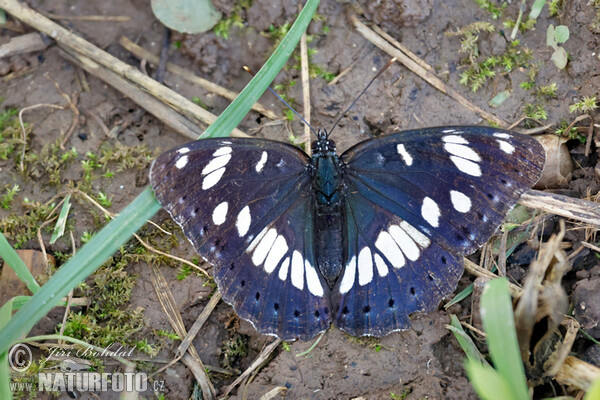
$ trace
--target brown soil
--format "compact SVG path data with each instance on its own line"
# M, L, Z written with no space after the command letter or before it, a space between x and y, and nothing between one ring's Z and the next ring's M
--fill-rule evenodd
M546 6L535 28L517 36L533 53L533 59L540 64L536 85L558 84L557 97L541 100L518 85L528 79L525 68L496 76L475 94L458 83L459 75L464 69L459 39L445 34L476 21L491 21L497 32L480 34L480 52L486 56L505 53L508 43L498 32L504 19L516 20L520 1L509 4L501 20L494 20L471 0L437 1L416 1L358 2L323 0L319 8L326 21L313 23L308 31L316 36L310 47L317 50L310 62L336 74L356 61L351 71L331 87L321 78L311 80L312 125L327 128L377 70L390 58L353 30L345 14L351 9L362 10L364 17L377 23L433 67L437 74L477 105L512 123L520 118L525 103L541 102L548 112L548 122L573 121L568 106L583 96L597 96L600 77L598 57L599 37L592 26L598 20L589 2L567 2L559 17L550 18ZM412 317L413 329L376 340L357 340L332 328L308 355L296 356L312 343L292 342L289 351L279 348L271 359L248 384L234 390L231 399L256 399L279 385L287 388L287 399L389 399L392 393L407 399L461 399L476 398L462 368L464 355L444 324L449 323L449 312L441 311ZM81 92L77 69L59 55L59 49L54 45L41 52L0 61L6 73L33 66L33 71L2 84L2 108L21 108L41 103L65 104L54 86L54 80L66 94L80 93L78 107L99 116L109 128L132 116L135 122L117 136L118 142L126 146L145 144L151 148L166 149L186 141L146 113L135 114L140 107L93 76L87 76L91 91ZM396 63L370 88L332 135L341 150L369 137L398 130L428 126L484 123L481 119ZM211 32L194 36L174 35L181 44L180 51L172 47L169 60L229 89L241 90L250 77L240 67L245 64L257 71L273 49L273 41L264 32L294 20L299 2L256 0L243 15L247 27L232 29L227 41ZM125 15L132 18L127 22L90 22L64 19L59 22L115 56L134 65L140 64L117 43L123 34L158 55L162 41L163 27L154 17L147 1L66 2L61 0L29 1L33 9L60 15ZM236 332L247 338L248 354L235 362L235 367L243 371L272 338L257 334L249 324L241 320L237 328L229 331L225 325L232 317L232 309L225 304L218 305L194 342L204 363L217 366L222 360L221 345ZM600 271L595 253L585 248L576 258L564 286L575 305L575 316L595 339L600 338L598 298L600 287ZM138 334L153 343L155 329L172 329L152 287L150 267L145 264L130 265L127 271L137 277L130 308L143 307L146 328ZM210 289L199 276L191 275L182 281L176 279L177 269L162 267L187 328L192 324L208 300ZM70 111L41 108L26 113L25 119L33 128L28 150L35 153L65 132L73 120ZM100 178L92 184L95 191L101 190L113 199L112 211L121 210L147 186L147 169L118 172L113 179ZM583 145L575 141L568 143L577 163L572 185L562 188L564 192L580 198L598 191L595 145L590 157L583 156ZM3 184L19 184L18 198L45 202L61 190L20 175L13 161L0 161L0 174ZM109 141L93 119L82 112L79 126L65 147L75 147L80 155L98 152L102 144ZM194 376L180 363L155 378L165 382L164 391L167 399L189 399L194 389ZM558 70L550 60L551 50L546 45L546 30L549 24L570 26L571 37L564 46L571 58L566 70ZM167 73L165 84L188 97L200 97L210 111L218 115L229 103ZM286 141L289 134L287 124L267 126L267 119L251 111L239 127L258 136ZM520 281L533 254L526 246L514 255L525 258L509 260L508 275ZM95 231L93 218L76 207L75 239L85 231ZM600 351L588 341L579 338L575 348L598 366ZM35 327L35 334L54 332L63 312L52 313ZM511 90L511 98L493 110L486 103L502 90ZM82 179L78 161L63 174L63 183ZM189 259L196 255L187 241L181 239L179 247L170 251ZM221 392L234 378L211 372L212 383ZM299 71L290 69L281 72L275 83L299 81ZM471 298L451 310L461 317L471 314ZM299 83L285 93L301 108L301 88ZM281 114L283 108L274 97L266 93L261 101ZM178 343L168 342L158 356L171 360ZM71 252L69 239L46 248L50 251ZM0 43L4 43L16 33L2 29ZM38 241L33 238L22 247L39 249ZM566 239L575 242L585 239L577 231ZM474 279L465 275L458 287L462 289ZM294 132L303 131L297 120L291 125ZM168 215L161 211L154 220L165 221ZM541 397L548 395L548 387L535 393ZM232 13L231 5L223 5L224 14ZM0 210L0 218L9 215L9 211ZM329 27L329 34L323 34L324 23ZM18 204L10 212L19 212Z

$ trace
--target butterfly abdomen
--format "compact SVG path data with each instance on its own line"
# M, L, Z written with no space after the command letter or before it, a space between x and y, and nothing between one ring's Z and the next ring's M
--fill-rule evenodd
M339 166L339 159L334 149L324 151L317 151L313 156L315 205L314 228L314 242L317 266L331 288L333 287L339 276L343 267L343 230L342 183L341 172Z

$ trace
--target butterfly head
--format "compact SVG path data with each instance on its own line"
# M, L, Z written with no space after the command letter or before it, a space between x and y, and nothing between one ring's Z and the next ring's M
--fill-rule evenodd
M324 129L319 129L317 135L317 140L312 143L312 150L313 154L336 153L336 146L334 141L328 139L329 133Z

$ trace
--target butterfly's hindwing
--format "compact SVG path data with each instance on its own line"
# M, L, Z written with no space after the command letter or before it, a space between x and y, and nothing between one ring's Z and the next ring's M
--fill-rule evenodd
M239 316L252 322L261 333L274 334L285 340L291 340L297 338L308 339L327 329L330 323L329 288L317 271L312 241L313 218L310 193L306 192L300 195L291 207L280 215L259 233L256 240L243 255L234 261L229 268L225 267L215 272L215 279L218 283L224 299L233 305Z
M224 139L206 139L181 146L161 155L152 166L150 176L157 199L180 226L199 254L216 267L214 275L225 301L231 304L241 317L250 321L262 332L288 339L299 337L308 338L325 329L330 324L329 308L329 290L315 270L312 233L311 175L307 169L309 157L296 148L277 142L253 139L228 138Z
M453 291L462 273L462 261L441 248L405 221L367 199L361 193L355 192L346 196L347 236L347 263L332 293L332 302L335 306L334 323L340 328L355 336L366 335L382 336L395 330L405 329L410 326L409 314L419 311L430 311L436 308L442 298Z

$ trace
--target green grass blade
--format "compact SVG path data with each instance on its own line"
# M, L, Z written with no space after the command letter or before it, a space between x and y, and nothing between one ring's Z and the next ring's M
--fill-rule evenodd
M57 272L12 318L5 327L0 330L0 354L5 353L11 344L27 333L33 325L57 304L60 299L92 273L159 210L160 206L154 197L151 189L147 188L112 221L99 232L72 258L60 268ZM308 0L293 26L270 58L242 92L207 130L202 137L216 137L227 136L243 118L266 89L290 56L308 25L318 5L319 0Z
M0 354L0 398L9 400L12 399L12 393L10 389L10 373L9 369L8 356L7 352L5 352Z
M474 288L473 284L469 284L468 286L459 293L451 300L446 304L444 305L444 309L447 309L446 310L451 306L458 303L473 293Z
M220 116L204 133L201 138L228 136L232 130L236 127L267 88L281 69L297 45L302 35L306 29L319 3L319 0L308 0L294 23L275 51L263 66L239 95L223 112Z
M484 365L475 360L470 359L466 359L465 366L469 380L480 398L484 400L517 400L518 398L514 396L510 386L506 379L495 370L489 366Z
M58 218L52 235L49 243L54 244L57 239L61 237L64 233L65 225L66 227L66 222L71 205L70 201L71 193L65 199Z
M11 267L19 279L26 284L28 289L34 294L41 288L25 264L5 238L3 234L0 233L0 257L4 260L5 264Z
M10 373L10 369L8 361L8 350L0 351L0 399L12 399L12 393L10 389L10 382L11 378ZM9 299L0 309L0 329L7 324L11 317L13 309L13 299Z
M600 379L596 379L598 380L594 381L584 397L584 399L582 400L591 400L600 399Z
M92 273L123 244L160 209L151 189L147 188L124 210L101 230L66 263L61 267L47 283L36 292L29 302L24 305L11 319L7 325L0 331L0 354L5 352L9 346L30 330L36 322L49 312L68 292Z
M484 358L477 348L471 337L465 332L456 315L452 314L451 317L451 324L446 326L454 335L463 350L469 359L477 361L484 365L489 366L488 362Z
M529 395L524 370L517 339L512 306L508 285L508 281L504 277L490 281L485 287L482 294L480 309L483 326L487 336L487 342L490 354L495 368L502 377L509 383L514 399L523 400L529 399Z

